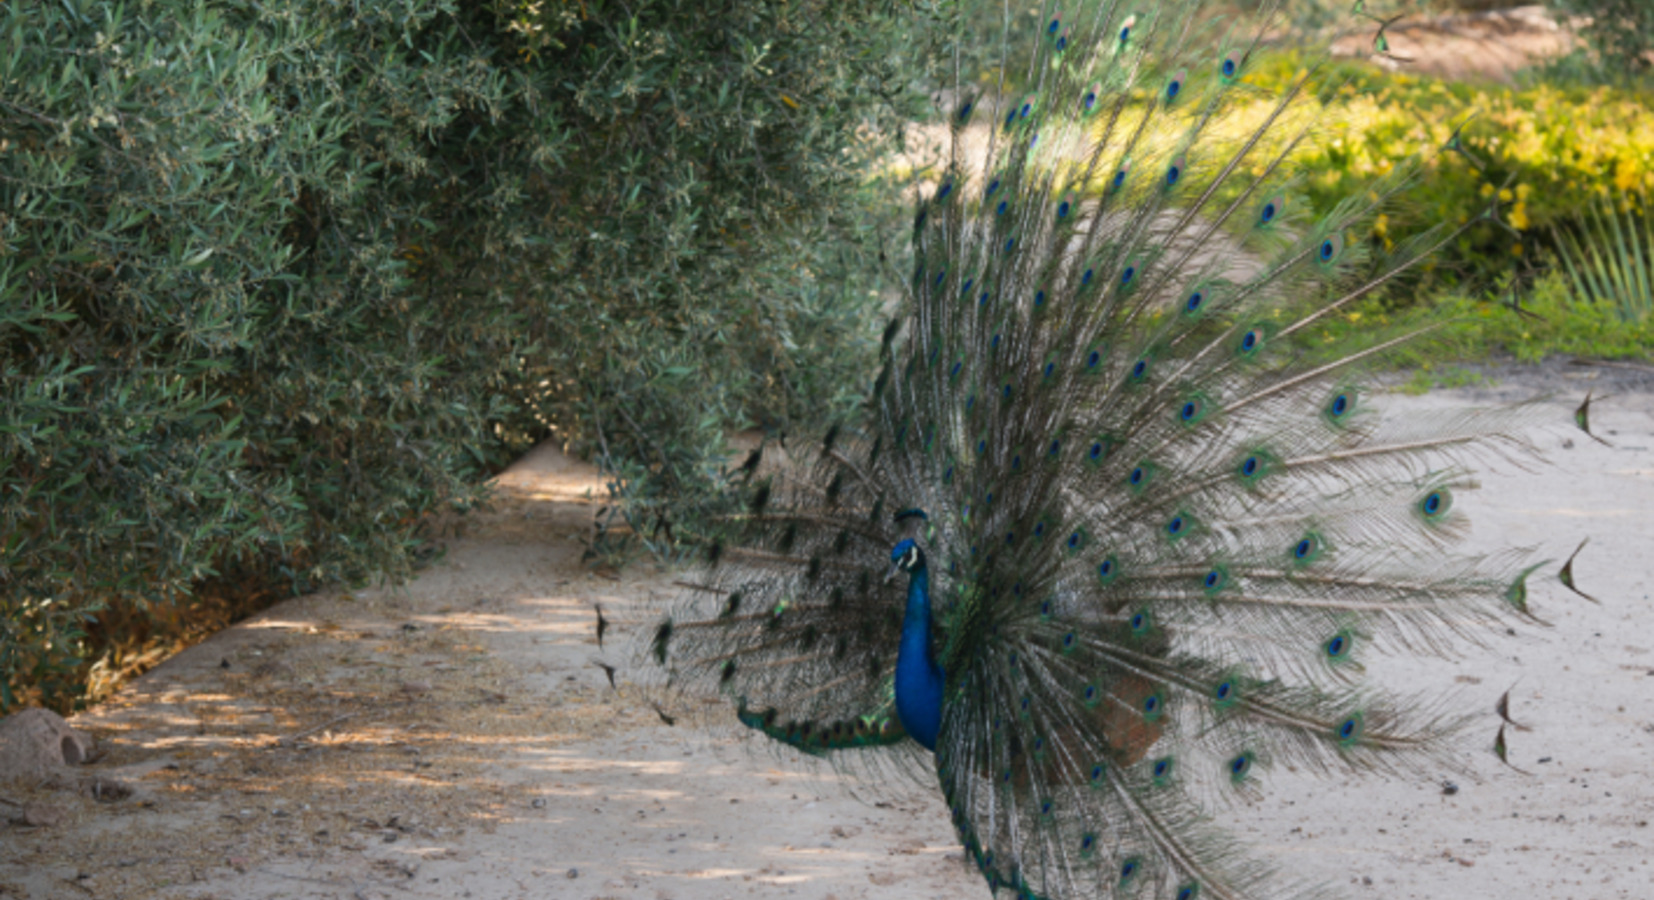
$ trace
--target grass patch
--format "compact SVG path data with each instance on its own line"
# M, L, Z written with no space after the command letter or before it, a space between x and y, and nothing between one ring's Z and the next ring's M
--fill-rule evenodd
M1637 320L1623 320L1614 305L1580 300L1571 292L1564 274L1553 270L1540 277L1521 297L1522 315L1508 307L1509 290L1477 296L1448 292L1431 302L1402 305L1390 298L1366 300L1329 317L1297 337L1298 344L1312 357L1374 345L1408 332L1431 327L1429 335L1384 354L1379 371L1412 370L1414 374L1404 389L1414 392L1479 383L1483 377L1463 365L1512 359L1532 363L1559 356L1650 361L1649 347L1654 347L1654 315Z

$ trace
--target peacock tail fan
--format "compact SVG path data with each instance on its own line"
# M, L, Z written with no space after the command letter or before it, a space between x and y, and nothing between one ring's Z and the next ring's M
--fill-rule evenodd
M888 555L896 533L875 484L864 477L882 452L863 435L835 427L825 440L801 454L786 455L747 488L743 510L730 518L726 539L705 546L699 571L683 581L684 595L668 615L639 637L641 655L666 673L673 692L722 694L735 708L737 722L853 776L845 785L934 786L933 761L908 738L895 709L893 674L903 609L903 586L887 581Z
M1301 333L1416 266L1465 227L1436 227L1377 255L1362 238L1423 162L1399 159L1362 191L1318 212L1303 199L1293 158L1325 122L1314 65L1273 95L1248 83L1270 16L1248 26L1206 15L1195 2L1110 3L1072 22L1047 5L1038 49L1020 82L980 91L964 76L949 94L950 150L920 185L903 309L884 332L883 362L860 420L820 427L820 440L746 486L746 503L681 604L650 634L648 653L680 685L724 692L744 725L836 765L892 758L933 768L968 856L992 888L1027 897L1285 897L1316 893L1249 855L1221 826L1226 803L1254 795L1268 769L1283 765L1334 775L1464 769L1462 706L1445 697L1401 695L1367 679L1359 661L1373 651L1449 657L1529 618L1526 551L1472 557L1452 550L1465 529L1460 498L1487 455L1529 460L1525 408L1381 416L1361 387L1363 371L1398 347L1429 335L1376 331L1307 353ZM895 707L906 582L887 579L892 547L907 536L924 549L934 662L945 675L934 755L909 740Z

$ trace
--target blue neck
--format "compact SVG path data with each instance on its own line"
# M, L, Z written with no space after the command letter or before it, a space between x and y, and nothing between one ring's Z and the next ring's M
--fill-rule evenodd
M906 605L895 675L895 700L898 715L905 730L923 746L933 751L939 733L944 680L944 673L931 657L931 610L928 592L928 570L921 566L910 573Z

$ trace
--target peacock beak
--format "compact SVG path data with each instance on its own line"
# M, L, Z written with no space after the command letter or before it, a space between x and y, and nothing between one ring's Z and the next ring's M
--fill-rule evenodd
M884 584L889 584L900 574L901 570L900 561L893 561L883 580Z

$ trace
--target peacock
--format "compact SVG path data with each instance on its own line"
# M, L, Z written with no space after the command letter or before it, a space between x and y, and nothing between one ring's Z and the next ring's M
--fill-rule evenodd
M742 725L838 766L913 766L940 788L966 856L993 892L1038 899L1115 896L1230 899L1319 895L1253 856L1221 827L1225 804L1255 796L1272 766L1335 773L1463 769L1467 713L1449 698L1397 695L1364 678L1361 659L1373 651L1447 656L1533 616L1528 603L1530 552L1454 553L1466 523L1456 502L1481 454L1531 454L1512 409L1381 417L1358 377L1377 359L1423 333L1371 331L1329 346L1310 340L1318 324L1390 283L1475 222L1434 228L1385 249L1371 241L1372 223L1406 189L1422 162L1399 160L1359 193L1316 212L1293 160L1321 128L1319 66L1309 66L1274 93L1253 85L1269 17L1250 27L1207 14L1198 2L1104 2L1075 22L1046 7L1024 76L987 83L960 75L942 96L948 150L919 180L901 307L882 334L881 366L859 415L795 436L785 464L762 466L763 446L743 466L741 505L668 615L642 635L643 651L676 688L722 692ZM1455 137L1440 158L1474 161Z

